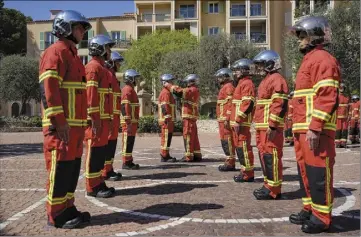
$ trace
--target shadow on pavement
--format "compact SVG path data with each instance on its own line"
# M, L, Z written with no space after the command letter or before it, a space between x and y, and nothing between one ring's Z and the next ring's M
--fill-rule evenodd
M199 188L211 188L216 187L219 185L211 184L192 184L180 183L176 183L174 184L163 184L155 186L149 187L144 187L129 189L121 190L117 190L115 193L116 196L141 195L139 194L158 195L163 195L170 194L183 193L191 191L194 189Z
M360 219L352 218L344 216L341 216L343 215L358 216L356 217L360 218L360 210L350 210L342 213L342 215L340 216L333 216L332 220L332 224L328 232L329 233L339 233L357 230L360 230Z
M165 170L170 169L187 168L199 167L203 167L206 165L191 164L184 163L180 163L172 164L168 163L168 164L152 166L144 166L146 167L141 166L140 170L144 170L161 169Z
M286 192L282 193L282 199L285 200L289 200L300 199L302 198L304 194L303 195L303 190L299 189L298 190L290 192ZM344 195L336 189L334 191L334 198L338 198L345 197L345 195ZM342 188L350 192L354 191L357 189L349 188ZM351 195L353 194L348 194Z
M147 207L143 209L133 210L135 212L140 212L150 214L162 215L174 217L182 217L187 215L195 211L203 211L213 209L220 209L224 207L223 205L208 203L191 204L181 203L166 203L164 204L158 204ZM92 215L91 226L100 225L98 226L120 223L130 223L132 222L140 224L146 224L160 221L160 219L156 219L139 216L136 216L125 213L113 213L109 214L104 214L93 216Z
M0 157L3 158L11 156L18 156L31 154L42 153L43 151L43 143L29 143L27 144L4 144L0 145Z
M195 173L177 172L171 172L167 173L159 173L151 174L128 176L121 178L124 180L144 179L157 179L161 180L166 179L172 179L181 178L189 176L202 175L208 175L205 173Z

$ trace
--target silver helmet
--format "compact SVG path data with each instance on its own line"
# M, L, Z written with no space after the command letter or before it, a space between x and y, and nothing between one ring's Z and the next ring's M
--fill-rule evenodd
M123 79L125 83L130 83L134 85L136 84L136 82L140 77L141 76L136 70L132 69L129 69L124 72Z
M327 44L331 42L331 29L328 23L328 21L325 17L315 16L307 16L302 18L298 21L295 24L292 28L292 30L293 34L299 38L300 38L301 31L305 33L305 36L310 37L310 42L311 46L315 46L321 44Z
M115 62L120 62L121 64L124 60L124 59L118 52L114 51L112 51L111 54L110 60L106 61L106 64L108 68L113 68L115 64Z
M87 31L91 29L92 27L87 18L79 13L79 12L72 10L64 10L57 14L53 20L52 33L54 35L57 37L64 36L62 37L67 37L71 35L72 33L72 26L76 24L80 24L83 25L84 29Z
M253 62L254 62L256 66L261 65L265 71L270 72L276 71L282 68L281 63L281 58L278 53L272 50L264 50L254 57Z
M200 79L198 75L194 74L189 74L189 75L185 77L183 81L188 84L191 83L198 84Z
M106 46L112 47L116 44L115 43L114 41L110 39L110 37L103 35L96 35L96 36L91 39L90 39L88 48L89 50L89 55L92 56L104 56L106 52Z
M290 98L292 98L294 95L294 91L291 91L288 96Z
M231 69L227 68L224 68L220 69L213 75L217 78L228 78L228 80L233 80L233 74Z
M354 100L359 100L360 99L359 95L352 95L351 99Z
M249 59L240 59L236 61L231 65L231 69L234 70L242 70L249 71L250 73L251 69L252 64L253 66L253 61Z

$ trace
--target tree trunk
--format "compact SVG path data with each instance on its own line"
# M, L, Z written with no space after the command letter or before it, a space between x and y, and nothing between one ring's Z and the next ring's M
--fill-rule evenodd
M22 104L21 108L20 115L25 115L26 111L26 105L27 99L22 99Z

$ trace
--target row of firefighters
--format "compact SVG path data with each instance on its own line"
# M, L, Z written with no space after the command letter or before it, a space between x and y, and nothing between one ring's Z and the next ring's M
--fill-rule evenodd
M359 125L360 113L360 100L359 95L352 95L351 100L349 98L345 93L345 87L344 83L340 83L340 92L338 98L339 104L336 113L337 113L336 128L335 142L336 148L346 148L347 143L348 139L352 144L360 143L360 129ZM289 143L290 147L294 145L292 129L293 106L292 103L298 103L292 101L294 93L293 90L289 95L288 109L287 113L285 117L285 130L284 135L285 139L285 143Z
M124 86L121 90L114 74L119 68L123 59L118 53L110 51L115 42L105 35L97 35L89 41L89 53L92 57L91 61L84 67L78 55L76 46L92 26L85 17L76 11L69 10L60 12L54 19L52 33L60 39L44 51L40 62L39 81L41 90L43 121L44 149L48 179L47 187L48 199L46 205L49 225L61 228L73 229L89 222L91 218L90 213L78 211L74 204L74 195L79 177L84 143L86 147L85 170L86 191L88 196L106 198L114 195L115 189L106 185L105 180L120 180L121 174L114 171L113 166L119 127L122 129L122 153L123 169L139 169L139 165L134 163L132 154L139 118L139 105L137 95L134 89L140 74L131 68L124 73ZM330 31L326 19L317 17L311 17L303 19L294 26L295 34L300 39L300 51L305 55L295 81L295 90L291 104L293 108L292 127L296 157L303 193L303 210L290 216L291 223L302 225L301 230L308 233L317 233L327 230L331 223L331 214L333 199L333 167L335 160L336 109L346 103L339 94L340 70L337 60L322 47L330 41L326 33ZM258 54L253 60L241 59L232 64L231 69L223 68L216 72L215 77L221 86L217 106L217 114L222 147L227 158L224 164L219 167L220 172L234 170L237 156L241 166L240 174L234 177L235 182L249 183L254 181L254 156L251 145L251 123L255 124L257 145L265 183L258 189L254 190L253 194L257 200L279 199L281 195L282 181L282 157L283 153L285 116L287 112L289 91L286 81L279 72L281 65L280 55L271 50L265 50ZM200 95L198 87L199 77L192 73L183 80L185 87L174 85L175 79L171 74L165 74L160 77L163 88L159 96L159 123L162 129L161 148L161 162L176 162L169 152L175 120L175 101L173 95L182 99L183 136L185 145L185 154L181 161L186 162L200 162L202 158L197 130L198 106ZM257 99L252 77L254 70L264 77L258 88ZM355 113L354 125L359 123Z

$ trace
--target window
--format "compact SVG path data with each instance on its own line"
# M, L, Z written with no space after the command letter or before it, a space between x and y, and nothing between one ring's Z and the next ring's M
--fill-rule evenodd
M251 4L251 16L258 16L262 15L262 4L260 3L254 3L256 4Z
M180 5L180 17L183 18L194 18L195 16L195 5Z
M83 38L79 44L78 47L82 49L83 48L88 48L88 42L91 37L89 37L90 31L89 31L85 34L84 34Z
M45 49L47 48L54 43L55 43L56 39L56 37L55 36L50 33L52 32L45 32L45 37L44 41L45 45Z
M81 62L82 60L83 65L86 65L88 62L88 56L80 56Z
M218 34L219 31L219 27L210 27L208 31L208 35L214 35Z
M217 3L209 3L209 11L207 12L212 13L219 13L219 4Z
M251 32L250 35L251 41L254 43L266 43L266 35L265 33L257 32Z
M237 32L235 33L234 34L235 38L238 40L246 40L247 39L246 34L247 33L241 32Z
M245 16L246 14L246 10L245 5L241 4L232 4L231 11L231 16Z

